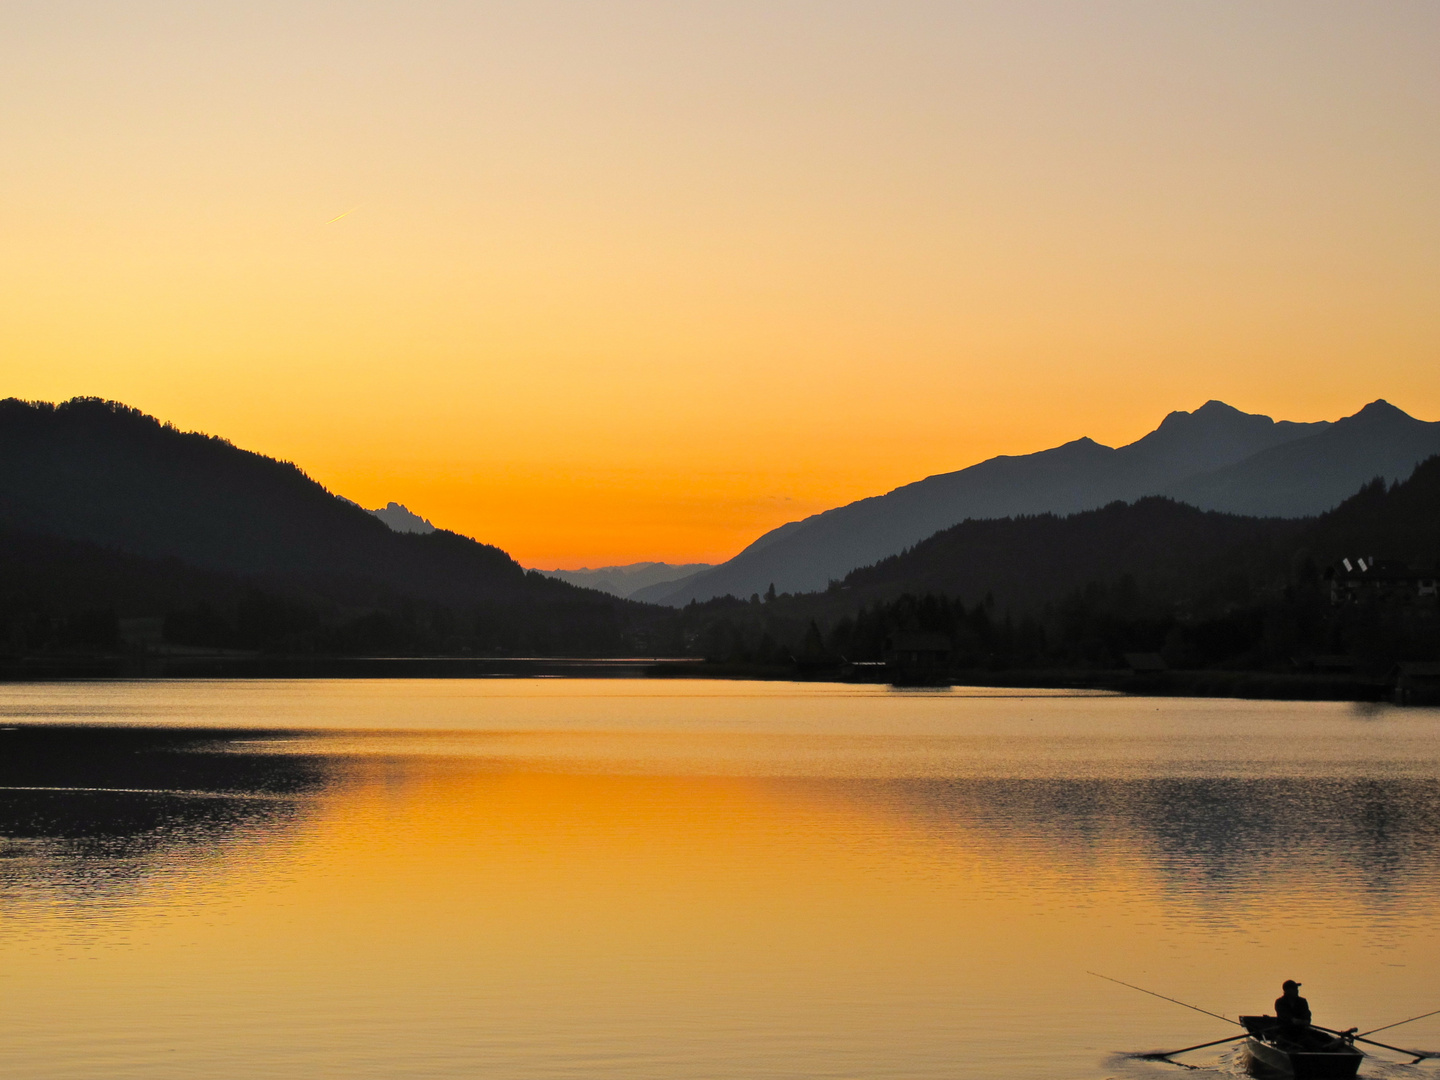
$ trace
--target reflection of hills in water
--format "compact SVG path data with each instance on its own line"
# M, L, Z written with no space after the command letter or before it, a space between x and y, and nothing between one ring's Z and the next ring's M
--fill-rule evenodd
M205 855L261 828L268 835L296 821L303 811L302 797L318 791L326 782L325 762L313 756L247 753L236 741L241 732L105 727L22 727L0 730L0 895L20 887L57 886L78 898L109 896L131 887L162 864ZM247 741L258 733L242 733Z
M1071 859L1084 859L1105 849L1130 848L1137 859L1153 865L1166 878L1201 892L1247 891L1264 878L1290 874L1294 882L1314 884L1319 873L1379 898L1440 875L1440 786L1434 779L1250 778L1170 778L1166 779L987 779L884 781L866 788L860 798L882 800L886 807L936 833L979 835L1004 846L1063 850Z
M1119 856L1186 893L1215 896L1273 889L1278 881L1343 884L1380 900L1440 879L1440 785L1434 778L965 778L954 779L770 780L791 792L883 808L943 843L983 844L1074 866ZM386 738L428 749L428 757L355 754L354 734L58 726L0 729L0 896L30 887L56 886L76 897L112 895L164 866L197 866L200 858L250 838L271 843L301 821L313 797L352 774L358 760L405 762L402 771L484 773L495 763L432 746L433 737L391 733Z

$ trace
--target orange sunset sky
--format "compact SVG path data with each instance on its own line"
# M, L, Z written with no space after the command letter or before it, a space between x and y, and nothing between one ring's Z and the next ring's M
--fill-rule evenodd
M791 2L162 0L11 0L0 7L0 395L49 400L97 394L298 464L334 491L371 506L392 500L541 567L722 559L784 521L1001 453L1026 453L1085 434L1114 446L1211 397L1287 419L1335 419L1380 396L1425 419L1440 419L1440 4L1417 2Z

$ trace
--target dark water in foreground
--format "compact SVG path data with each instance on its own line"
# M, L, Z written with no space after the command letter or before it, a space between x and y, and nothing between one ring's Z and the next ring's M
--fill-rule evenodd
M0 687L0 1075L43 1078L720 1077L1168 1077L1181 1069L1123 1055L1224 1037L1225 1024L1087 976L1094 969L1230 1014L1265 1011L1284 977L1300 979L1321 1024L1374 1026L1440 1005L1440 712L1340 705L887 691L883 688L698 682L487 680L466 682L111 683ZM1391 1032L1386 1041L1440 1049L1440 1016ZM1369 1058L1361 1075L1432 1077L1440 1066ZM1214 1075L1239 1073L1237 1055L1223 1047L1185 1059Z

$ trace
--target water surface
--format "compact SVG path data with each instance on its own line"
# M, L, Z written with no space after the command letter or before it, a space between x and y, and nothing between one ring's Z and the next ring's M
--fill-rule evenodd
M1225 1024L1087 976L1097 970L1229 1014L1266 1011L1284 977L1300 979L1322 1024L1374 1026L1440 1005L1440 713L1369 706L1160 699L983 690L903 693L877 687L664 681L498 680L456 681L139 682L0 686L0 1072L15 1077L627 1077L1162 1077L1181 1070L1123 1055L1226 1036ZM1440 1048L1439 1017L1391 1033L1401 1045ZM1440 1068L1370 1058L1365 1076L1433 1076ZM1217 1075L1238 1073L1237 1055L1223 1047L1185 1059Z

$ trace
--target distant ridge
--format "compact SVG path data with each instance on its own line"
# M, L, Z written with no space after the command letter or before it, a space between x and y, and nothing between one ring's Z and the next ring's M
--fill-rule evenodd
M403 533L426 534L436 531L434 525L427 519L415 514L402 504L391 501L384 507L367 511L383 522L393 531Z
M961 522L1048 513L1064 515L1152 495L1167 495L1202 509L1263 516L1303 517L1329 510L1374 475L1400 480L1421 460L1440 451L1440 423L1420 422L1382 400L1339 422L1294 423L1246 413L1213 399L1193 412L1171 412L1152 433L1116 449L1083 438L1030 455L997 457L953 473L942 474L772 530L728 562L684 580L672 589L648 588L635 598L676 605L728 594L743 598L765 591L772 582L780 592L810 592L915 544L938 531Z
M700 563L678 565L652 561L593 569L585 568L577 570L538 570L544 575L562 580L576 586L593 589L623 598L633 598L640 592L647 589L672 587L677 581L711 568L712 564Z

